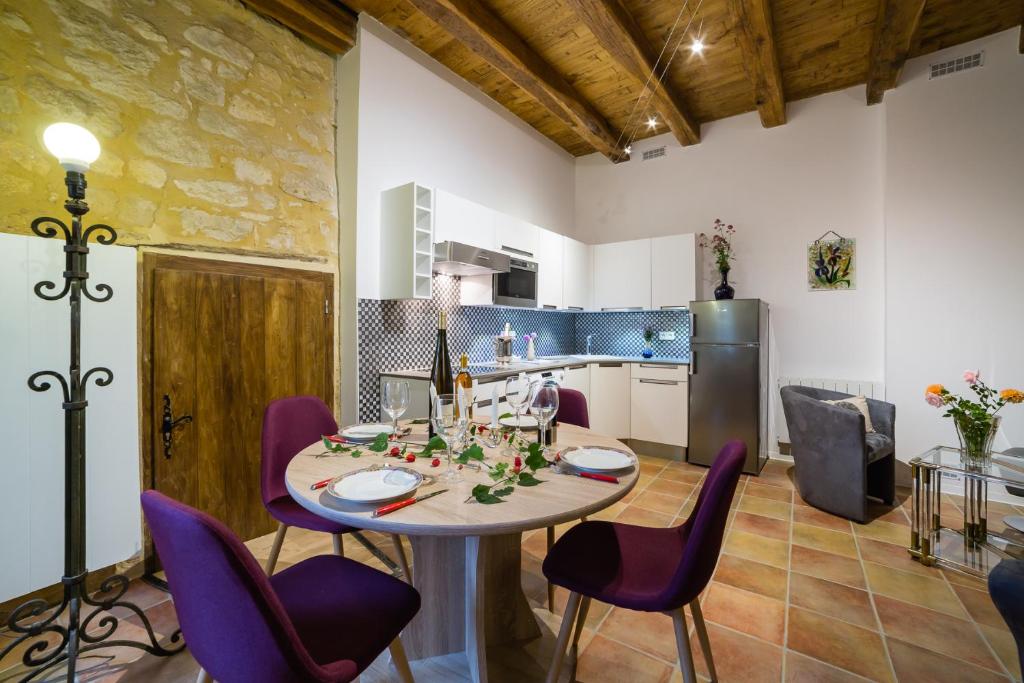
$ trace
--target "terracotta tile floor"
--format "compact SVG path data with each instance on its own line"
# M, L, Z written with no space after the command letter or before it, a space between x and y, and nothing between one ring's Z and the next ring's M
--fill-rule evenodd
M738 491L718 568L702 599L720 681L1020 681L1014 641L980 581L954 572L921 566L907 555L910 504L904 491L896 508L877 507L874 520L862 526L805 506L792 488L790 463L771 461L760 478L743 478ZM582 641L575 679L584 682L680 682L671 622L667 616L633 612L596 604L591 609ZM706 469L644 457L642 479L635 494L594 517L663 526L680 523L688 513ZM196 664L187 653L164 661L120 648L104 658L94 657L82 681L194 681ZM524 536L524 588L535 608L545 605L545 583L539 569L546 548L542 529ZM131 589L134 599L147 610L162 635L174 627L174 613L167 595L138 581ZM331 549L328 536L291 530L278 568ZM385 567L367 550L351 540L346 543L347 555L381 569ZM247 544L259 560L268 554L271 536ZM0 682L17 680L12 657L0 664ZM959 512L957 497L944 496L950 523ZM691 633L699 676L707 679L707 669ZM372 533L366 535L390 556L390 540ZM999 529L1004 506L993 506L990 524ZM560 615L568 595L560 589L556 593L556 612ZM125 634L139 633L137 622L124 624ZM383 680L387 674L366 677Z

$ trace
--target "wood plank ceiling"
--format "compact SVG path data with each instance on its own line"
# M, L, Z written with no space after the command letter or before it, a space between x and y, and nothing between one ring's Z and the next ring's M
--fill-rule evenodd
M896 86L905 60L1024 24L1024 0L243 0L254 9L272 17L329 51L343 53L355 42L353 12L369 14L469 82L570 153L577 156L597 151L617 162L627 142L670 131L681 145L699 143L701 123L756 110L766 128L786 123L785 103L866 83L865 104L880 103L885 91ZM662 80L648 78L658 59L667 69ZM707 46L699 56L688 49L695 37Z

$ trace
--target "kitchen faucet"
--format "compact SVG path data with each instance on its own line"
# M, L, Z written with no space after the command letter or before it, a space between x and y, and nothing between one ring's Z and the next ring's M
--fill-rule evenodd
M591 353L591 347L593 335L587 335L586 338L586 355L590 355Z

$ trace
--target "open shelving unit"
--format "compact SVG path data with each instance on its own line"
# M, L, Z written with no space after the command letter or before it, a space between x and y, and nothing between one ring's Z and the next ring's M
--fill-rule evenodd
M413 182L384 191L382 195L380 266L381 299L431 299L432 293L434 202L434 191Z

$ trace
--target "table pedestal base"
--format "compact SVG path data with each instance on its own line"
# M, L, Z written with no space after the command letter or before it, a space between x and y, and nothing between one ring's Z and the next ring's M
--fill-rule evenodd
M465 651L472 679L477 682L487 681L486 647L536 638L542 635L521 586L521 533L480 537L410 536L414 558L413 574L415 587L420 591L423 600L421 610L403 633L403 644L410 660L417 660Z

